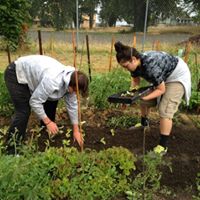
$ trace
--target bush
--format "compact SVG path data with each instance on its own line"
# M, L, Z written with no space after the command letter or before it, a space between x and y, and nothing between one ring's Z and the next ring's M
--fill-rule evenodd
M8 92L7 88L5 84L4 77L4 73L0 72L0 115L3 116L10 116L13 112L13 107L10 96Z
M26 153L26 155L17 157L1 155L0 160L0 199L4 200L7 199L56 199L61 199L65 198L74 200L97 199L109 199L123 193L129 189L129 178L130 174L135 168L135 158L131 152L124 148L112 148L98 152L89 150L81 153L74 148L68 148L64 147L59 149L51 148L42 153Z
M197 176L196 180L197 192L197 196L193 196L193 199L196 200L200 200L200 173L198 173Z
M131 80L130 74L126 71L121 69L116 69L108 73L94 76L91 83L90 84L90 103L94 105L97 108L103 109L104 108L108 108L110 105L107 99L112 94L127 90L129 90L130 86Z

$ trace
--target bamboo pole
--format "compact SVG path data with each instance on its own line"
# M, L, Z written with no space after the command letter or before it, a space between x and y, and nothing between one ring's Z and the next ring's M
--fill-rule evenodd
M133 38L133 47L136 48L136 33L134 31Z
M155 44L155 49L156 51L160 51L161 47L160 49L161 44L160 46L160 41L158 39Z
M90 56L89 43L89 38L87 34L86 37L86 41L87 51L88 65L89 76L90 82L92 81L91 74L91 69Z
M186 45L185 50L185 54L184 61L187 63L189 59L189 55L191 50L191 42L187 42Z
M81 69L82 65L83 52L84 48L84 43L85 45L84 38L82 44L81 54L79 66L79 69Z
M76 87L77 102L78 104L78 117L79 127L80 137L83 138L82 134L81 119L81 114L80 103L80 99L78 81L78 72L76 64L77 53L76 48L75 35L73 30L72 35L73 50L74 58L74 63L75 71ZM79 144L82 152L83 150L83 143Z
M113 47L115 39L113 35L112 37L111 46L110 56L109 65L109 73L111 71L112 65L112 59Z
M43 55L42 45L42 41L41 32L42 31L38 30L38 34L39 46L39 51L40 55Z
M152 44L152 50L156 49L155 48L156 41L154 40Z

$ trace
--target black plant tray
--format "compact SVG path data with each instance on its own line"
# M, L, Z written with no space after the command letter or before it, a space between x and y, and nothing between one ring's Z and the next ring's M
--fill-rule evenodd
M108 101L111 103L117 103L128 104L132 104L142 97L146 95L152 91L153 91L154 87L155 86L148 86L146 87L142 87L136 90L137 89L135 89L131 91L125 91L115 94L112 95L108 97Z

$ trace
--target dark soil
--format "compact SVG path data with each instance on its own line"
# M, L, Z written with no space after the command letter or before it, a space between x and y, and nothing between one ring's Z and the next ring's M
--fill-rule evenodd
M164 199L180 199L187 200L192 199L192 195L195 194L197 172L200 172L200 129L194 126L189 118L186 114L178 114L176 118L170 138L168 151L164 158L166 160L171 162L172 172L170 170L167 166L162 168L163 175L161 181L162 186L166 186L171 189L175 197L161 198ZM90 110L86 110L82 112L82 120L87 122L82 126L85 134L85 141L84 148L94 149L98 151L115 146L121 146L126 148L138 156L143 154L144 146L144 138L145 140L145 152L152 150L158 143L159 139L159 119L155 111L151 116L150 130L146 131L144 135L144 129L129 130L129 128L116 128L114 136L113 137L110 131L112 127L108 127L106 123L112 116L130 115L130 111L134 115L139 115L138 111L133 112L134 108L126 110L108 110L104 111ZM62 140L65 139L65 134L61 134L56 136L50 144L52 146L58 147L62 146ZM45 132L39 139L39 144L40 150L45 150L45 142L48 138L48 134ZM62 112L57 118L57 120L61 125L66 123L67 119ZM77 144L73 142L71 137L71 145L79 148ZM105 142L101 142L103 137Z

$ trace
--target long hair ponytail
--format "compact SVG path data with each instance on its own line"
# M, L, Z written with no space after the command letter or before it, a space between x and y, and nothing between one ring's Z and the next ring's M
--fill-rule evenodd
M131 57L134 56L138 59L140 58L140 54L135 48L127 46L123 44L119 41L114 44L114 45L116 53L116 58L118 62L118 63L123 62L129 61L133 58Z

